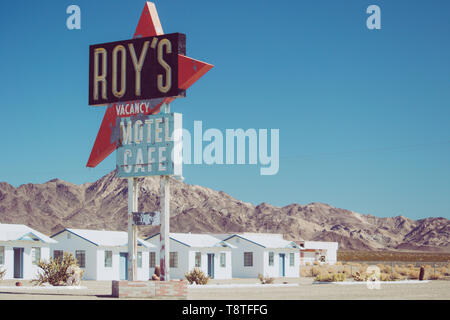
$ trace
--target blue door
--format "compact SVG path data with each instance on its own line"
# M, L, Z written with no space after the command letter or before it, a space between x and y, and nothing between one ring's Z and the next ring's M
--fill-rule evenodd
M279 257L279 275L280 277L284 277L285 275L285 254L281 254L280 252Z
M208 254L208 276L212 279L214 279L214 254Z
M14 278L23 278L23 258L24 248L13 248L14 254Z
M119 262L120 268L119 272L120 272L119 276L120 280L127 280L128 278L128 253L120 253Z

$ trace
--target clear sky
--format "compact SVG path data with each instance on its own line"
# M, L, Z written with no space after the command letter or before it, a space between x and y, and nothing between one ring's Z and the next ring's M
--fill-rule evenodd
M280 170L276 176L260 176L258 165L229 166L185 165L183 169L186 182L224 191L241 200L254 203L266 202L279 206L295 203L323 202L338 207L379 216L403 215L415 219L431 216L450 217L450 4L448 0L379 0L261 1L164 0L155 2L165 33L180 32L187 34L187 56L215 64L214 68L188 90L187 97L172 102L172 111L183 113L185 127L191 129L194 120L202 120L205 128L280 128ZM0 82L2 125L0 160L0 180L16 186L26 183L43 183L55 177L77 184L94 181L115 168L115 154L92 170L85 166L106 108L88 106L88 45L131 38L145 2L140 0L5 1L0 12ZM66 9L71 3L81 7L81 30L68 30ZM381 7L381 30L368 30L366 9L371 3Z

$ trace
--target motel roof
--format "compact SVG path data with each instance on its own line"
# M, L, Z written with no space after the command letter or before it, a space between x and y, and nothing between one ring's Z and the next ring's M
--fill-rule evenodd
M250 233L252 234L245 233L243 234L234 234L223 240L226 241L232 238L237 237L241 238L260 246L264 248L295 248L299 249L300 248L295 242L286 240L280 237L275 236L271 235L260 234Z
M170 233L170 239L171 239L189 247L196 247L200 248L203 247L225 247L234 248L234 246L228 243L209 234L202 234L180 233ZM158 233L146 239L149 240L160 235Z
M51 236L53 238L58 235L64 232L69 232L76 235L93 244L97 246L105 246L109 247L122 246L128 246L128 233L123 231L115 231L97 230L81 229L65 228L65 229ZM154 248L155 246L137 237L137 243L147 248Z
M19 240L28 241L40 241L47 244L54 243L58 243L55 240L25 225L21 224L4 224L0 223L0 241L21 241Z

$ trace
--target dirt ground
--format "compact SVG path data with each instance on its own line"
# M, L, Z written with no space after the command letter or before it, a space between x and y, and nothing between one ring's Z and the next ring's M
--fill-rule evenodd
M443 281L439 280L414 284L381 284L379 289L370 289L364 284L347 285L331 284L313 284L312 278L302 278L298 279L276 279L275 283L280 284L284 282L299 285L283 287L247 287L241 288L237 287L219 288L188 288L188 300L218 299L223 300L292 300L311 299L315 300L334 299L386 299L390 300L401 299L417 299L421 300L450 299L450 281ZM0 300L48 300L67 300L116 299L111 297L111 281L82 281L82 285L85 289L70 290L66 289L55 290L41 289L29 289L30 283L23 280L24 286L19 288L4 288L4 286L13 286L15 281L1 281L0 286ZM209 284L258 284L258 279L234 279L225 281L213 280Z

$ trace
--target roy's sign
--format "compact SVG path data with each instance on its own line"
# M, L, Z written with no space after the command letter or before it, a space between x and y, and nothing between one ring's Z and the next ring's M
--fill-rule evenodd
M176 97L185 96L185 90L179 87L179 55L186 55L186 36L180 32L170 34L92 45L89 49L89 105L103 105L118 102L141 100L168 97Z
M169 175L182 176L182 115L178 113L162 113L155 115L139 115L126 118L121 118L119 129L119 147L117 150L117 176L123 178L162 175Z

